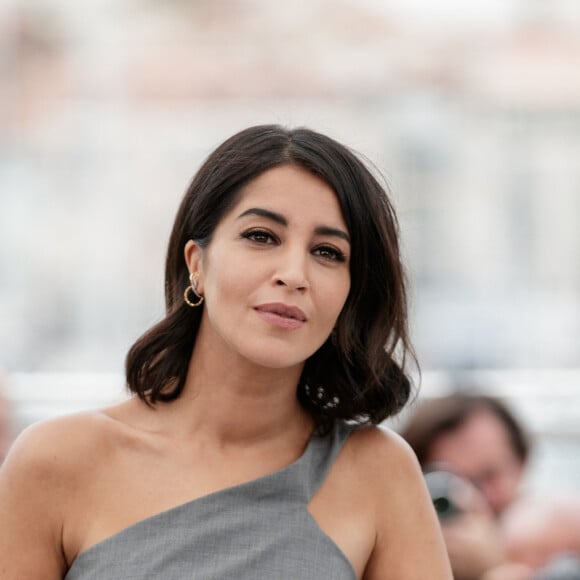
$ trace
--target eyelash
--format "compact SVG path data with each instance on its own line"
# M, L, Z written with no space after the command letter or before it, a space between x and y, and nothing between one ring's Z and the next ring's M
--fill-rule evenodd
M259 244L269 244L274 243L280 241L275 235L268 231L260 229L253 229L243 232L241 235L242 238L255 242Z
M274 243L279 243L279 238L269 231L260 229L252 229L241 233L241 237L256 243L267 245ZM325 260L342 263L346 262L346 255L341 251L333 246L325 245L320 245L313 249L313 253Z
M331 246L327 246L323 245L316 248L314 250L321 258L342 263L346 262L346 257L344 253L337 249ZM328 255L323 255L323 253L326 254Z

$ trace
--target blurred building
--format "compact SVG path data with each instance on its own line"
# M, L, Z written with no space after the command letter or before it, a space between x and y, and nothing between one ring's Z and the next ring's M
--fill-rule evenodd
M263 0L93 0L80 3L67 0L8 0L0 6L0 321L0 358L9 371L119 371L127 348L140 333L162 315L163 261L169 229L181 195L200 162L222 139L246 125L269 122L310 126L328 133L364 152L387 177L399 210L412 290L413 333L423 369L573 368L580 366L580 71L580 3L573 0L490 2L494 12L458 11L455 20L402 10L401 2L313 0L307 3L280 3Z

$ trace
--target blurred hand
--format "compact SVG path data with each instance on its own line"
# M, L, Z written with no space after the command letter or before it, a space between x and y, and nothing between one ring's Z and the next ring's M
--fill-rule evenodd
M443 534L454 575L455 580L479 580L485 572L500 565L504 560L503 549L496 523L492 517L485 513L471 512L449 520L442 525Z
M481 576L480 580L533 580L533 570L527 566L520 564L509 563L498 566L486 572Z

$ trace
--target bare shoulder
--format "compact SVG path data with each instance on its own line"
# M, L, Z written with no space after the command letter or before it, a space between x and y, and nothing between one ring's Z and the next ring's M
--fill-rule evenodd
M107 453L108 442L111 438L106 415L96 412L82 414L39 422L24 430L14 443L0 471L0 520L3 524L0 528L0 571L3 578L33 578L45 579L62 578L67 565L64 555L62 540L67 518L71 513L78 494L93 473L99 457Z
M85 488L86 484L94 478L95 472L112 451L116 436L114 422L102 411L93 411L38 422L25 429L18 437L12 446L0 471L0 493L15 495L28 493L34 496L36 503L46 502L46 508L58 501L60 507L58 515L64 517L66 505L73 499L75 491Z
M415 455L411 448L403 438L395 432L389 429L381 427L362 427L355 430L349 439L350 455L357 464L357 468L365 475L369 483L376 482L382 489L386 487L408 489L409 482L418 480L422 486L421 470Z
M72 475L71 471L82 471L83 467L93 464L100 453L105 452L112 437L111 421L104 412L94 411L41 421L26 428L16 439L6 459L2 472L6 471L11 472L23 470L24 474L30 475L53 476L64 475L68 478Z
M357 470L374 505L376 538L375 545L364 574L365 580L373 580L392 576L403 580L419 578L451 579L451 572L436 515L427 492L425 482L415 455L407 443L394 431L380 427L364 427L353 431L347 446L351 466Z

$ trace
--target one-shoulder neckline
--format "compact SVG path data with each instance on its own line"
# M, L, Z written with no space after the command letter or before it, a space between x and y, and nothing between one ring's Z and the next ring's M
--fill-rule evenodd
M99 549L116 540L124 535L133 531L154 521L189 508L195 505L210 501L220 496L242 490L247 487L259 484L281 476L299 467L311 455L317 441L320 437L315 430L310 437L301 455L286 466L280 468L272 472L244 482L226 487L189 500L146 517L135 522L90 546L79 553L72 562L67 573L71 570L79 560L83 559Z

